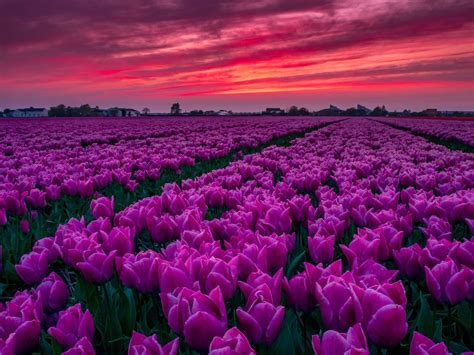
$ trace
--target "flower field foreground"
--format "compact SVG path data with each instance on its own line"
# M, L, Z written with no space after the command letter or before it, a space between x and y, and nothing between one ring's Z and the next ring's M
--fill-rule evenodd
M164 185L162 192L117 209L111 196L95 196L86 215L71 219L58 227L54 234L40 239L18 261L13 271L22 283L21 290L7 283L0 285L4 302L0 306L0 349L3 355L25 352L80 354L199 354L434 354L465 353L474 350L474 155L438 146L408 132L368 119L339 119L283 146L273 146L191 179ZM11 255L16 243L5 245L2 237L3 255ZM247 130L262 130L256 118L249 121Z

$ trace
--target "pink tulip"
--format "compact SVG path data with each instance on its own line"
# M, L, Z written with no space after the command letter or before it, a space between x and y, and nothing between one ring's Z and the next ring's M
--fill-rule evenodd
M400 281L393 285L387 284L382 285L376 288L364 289L354 285L351 286L361 305L363 310L362 323L364 329L369 337L376 345L386 347L393 347L399 344L405 336L408 330L408 325L406 319L406 313L405 309L406 303L406 298L403 286Z
M324 237L322 236L314 236L313 238L309 237L308 240L308 250L312 260L317 264L321 262L324 263L328 263L332 261L334 257L334 252L335 236Z
M159 288L159 277L160 273L159 271L161 260L162 260L159 254L151 250L144 252L140 252L136 255L132 254L125 254L122 258L116 257L116 266L121 282L127 287L134 288L143 293L149 293L157 291Z
M315 304L311 289L311 284L307 281L309 281L305 274L300 274L295 276L289 280L285 277L283 281L283 287L288 298L288 302L291 307L297 310L301 310L307 312L311 310L315 305Z
M35 290L40 295L43 302L43 306L44 310L51 313L57 311L61 310L67 303L70 294L68 288L66 284L56 273L52 272L49 276L43 279L41 283L37 286Z
M134 253L135 245L135 236L129 227L114 227L108 234L104 232L104 239L102 245L103 250L107 253L114 251L116 251L117 256L122 256L128 253Z
M208 296L196 291L186 288L177 289L172 293L160 293L163 306L163 310L171 329L179 334L183 334L187 344L192 348L198 350L207 350L212 340L216 336L223 336L227 328L227 315L223 298L222 293L217 286Z
M199 284L202 293L208 294L218 286L222 292L224 299L227 300L231 299L235 295L237 284L237 271L236 267L213 257L209 258L205 256L193 260L188 264L189 272L192 276Z
M268 235L274 232L278 234L289 233L292 227L292 221L290 215L290 209L288 208L284 209L276 207L272 207L265 213L265 218L258 221L257 226L257 230L263 234Z
M173 292L175 289L183 287L191 288L192 284L191 280L184 265L173 265L165 262L159 264L159 275L160 291L165 294Z
M237 328L233 327L226 332L223 337L214 337L210 345L209 350L209 355L255 355L256 353L252 348L248 340L244 334Z
M92 180L89 180L85 181L79 181L77 184L77 190L81 198L86 198L92 196L94 192L94 189Z
M432 340L425 336L415 331L413 335L412 341L410 345L410 355L448 355L449 352L446 346L443 342L435 344Z
M448 221L443 219L436 216L430 216L429 220L425 218L424 221L427 227L426 228L420 227L420 229L427 238L433 237L439 240L443 239L452 240L452 229L451 225Z
M317 282L316 287L316 297L319 303L323 323L326 328L344 332L351 326L363 320L363 311L360 302L353 293L348 283L343 278L335 279L330 281L322 288Z
M244 295L246 299L248 299L253 290L260 287L263 287L264 284L269 287L272 295L272 303L276 306L281 303L281 297L282 281L283 269L281 268L275 273L273 277L268 274L261 271L255 271L250 273L247 278L245 282L241 281L238 281L239 287Z
M61 187L60 187L56 185L48 185L50 186L46 186L45 190L47 198L52 201L56 201L60 199L61 197Z
M33 209L45 208L47 204L46 199L46 193L41 191L37 189L34 189L29 192L29 194L26 198L26 199Z
M93 319L89 311L82 312L80 304L77 304L59 313L59 318L56 326L49 328L48 332L61 346L63 350L68 350L74 347L80 339L84 337L91 342L94 336L94 326Z
M146 222L147 224L147 228L153 241L160 243L164 243L173 239L178 238L179 234L178 226L174 219L167 214L161 217L153 216L147 216Z
M83 337L71 348L67 351L63 352L62 355L95 355L96 353L92 345L90 340L86 337Z
M178 351L179 345L179 337L173 340L167 344L163 346L158 342L156 334L146 338L146 336L134 331L130 340L128 351L128 355L176 355Z
M340 333L333 330L329 330L324 333L322 339L322 344L318 335L314 335L312 338L312 344L315 355L350 355L354 354L363 355L369 355L369 350L365 334L360 323L358 323L348 329L347 333Z
M111 278L113 274L114 266L113 262L115 257L116 251L112 251L111 253L107 254L101 251L86 250L83 255L84 261L76 263L75 267L80 271L84 277L88 282L100 285L106 282Z
M417 278L423 274L423 268L420 262L420 258L422 250L418 244L414 244L411 246L406 248L402 248L398 251L393 251L394 261L401 274L413 279Z
M45 277L49 274L48 261L48 251L44 249L41 253L33 252L29 253L22 256L19 263L15 267L16 271L20 277L25 283L30 284L35 284L41 281Z
M262 343L268 345L272 344L277 338L283 323L285 311L284 306L274 306L271 292L267 285L262 285L265 287L256 289L251 294L248 299L244 310L240 307L236 310L236 314L242 329L250 341L254 343Z
M425 266L426 283L430 292L437 301L441 303L448 303L452 305L459 303L465 299L469 291L468 278L468 274L466 269L459 270L458 268L452 259L448 258L447 260L438 264L431 269Z
M105 219L109 219L113 218L114 214L114 198L113 195L111 199L109 199L105 197L101 197L97 199L91 201L90 206L90 211L92 216L96 219L97 219L101 217Z

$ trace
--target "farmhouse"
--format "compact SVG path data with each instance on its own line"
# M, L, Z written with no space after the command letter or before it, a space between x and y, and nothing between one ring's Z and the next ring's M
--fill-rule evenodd
M48 115L48 110L44 108L35 108L31 107L29 108L21 109L17 109L12 112L11 115L13 117L47 117Z
M121 108L116 107L105 110L104 110L103 114L105 115L103 116L120 117L136 117L140 116L140 112L138 110L126 108Z
M279 108L266 108L266 111L265 109L264 114L269 115L284 115L285 113L285 111Z

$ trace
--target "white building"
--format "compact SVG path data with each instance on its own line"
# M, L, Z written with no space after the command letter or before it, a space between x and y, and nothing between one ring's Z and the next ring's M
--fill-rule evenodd
M140 112L134 109L124 108L120 108L114 107L116 108L111 108L107 110L104 110L104 116L121 117L136 117L140 116Z
M31 108L22 109L18 109L14 110L11 114L12 117L22 117L26 118L41 117L48 117L48 110L44 108L37 108L29 107Z

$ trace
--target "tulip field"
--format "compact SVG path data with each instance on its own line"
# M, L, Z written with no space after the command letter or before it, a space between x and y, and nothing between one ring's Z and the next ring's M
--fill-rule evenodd
M0 119L0 354L215 354L319 354L473 354L474 338L474 122L374 117L162 117L125 119L79 118L22 120Z

